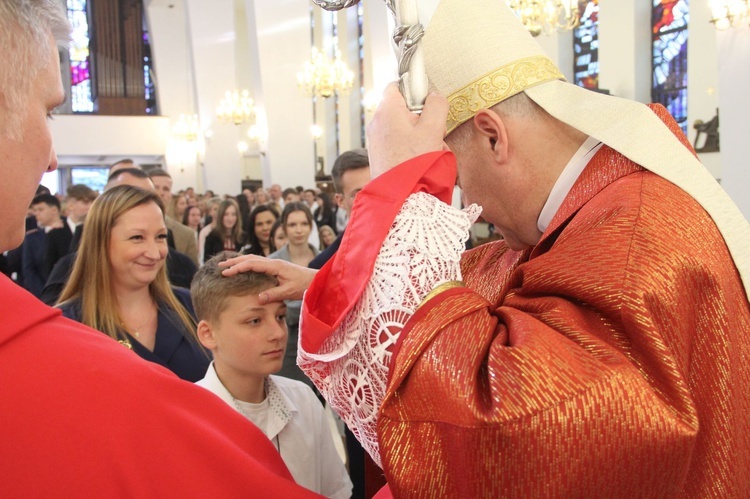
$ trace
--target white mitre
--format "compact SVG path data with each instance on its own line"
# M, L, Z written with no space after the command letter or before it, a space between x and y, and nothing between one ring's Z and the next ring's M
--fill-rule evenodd
M742 279L747 296L750 283L750 225L734 203L695 156L685 148L657 116L645 104L593 92L565 81L562 74L502 0L420 0L421 21L427 26L423 40L424 60L430 88L447 97L451 106L446 126L449 133L481 109L488 108L522 91L553 117L597 139L636 163L671 182L696 199L714 220L727 245Z

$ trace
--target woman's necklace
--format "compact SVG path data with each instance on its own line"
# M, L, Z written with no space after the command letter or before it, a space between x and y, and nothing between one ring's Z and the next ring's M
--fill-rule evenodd
M132 335L136 338L140 338L140 333L143 328L153 319L151 314L153 307L153 301L146 315L146 319L141 325L137 327L132 330ZM129 329L127 325L123 322L121 322L121 326L127 330Z

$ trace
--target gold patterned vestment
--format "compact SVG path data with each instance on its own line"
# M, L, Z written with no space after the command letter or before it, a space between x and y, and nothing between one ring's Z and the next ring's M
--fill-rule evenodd
M741 280L716 225L695 200L670 183L604 146L586 167L536 246L523 252L510 251L502 242L487 244L465 254L461 266L465 282L429 297L403 327L390 361L387 389L378 414L377 434L384 471L394 497L750 497L750 310ZM451 155L417 157L383 176L380 186L395 185L399 170L444 168ZM316 286L309 300L314 316ZM338 270L333 265L323 276L328 278ZM342 241L343 252L357 243ZM655 109L668 122L664 108ZM679 133L673 120L668 126Z

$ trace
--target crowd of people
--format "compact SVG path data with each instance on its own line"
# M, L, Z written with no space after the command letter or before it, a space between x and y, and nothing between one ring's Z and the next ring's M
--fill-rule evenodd
M679 127L665 109L593 93L567 83L503 2L440 0L424 37L425 68L433 89L419 115L410 112L395 83L388 87L368 130L368 148L344 152L331 168L337 209L326 192L301 188L245 189L236 196L176 189L167 170L145 171L129 159L113 164L103 193L73 184L62 200L38 185L44 171L55 171L58 162L45 120L63 100L57 45L68 42L71 28L59 0L6 0L0 3L0 44L17 49L0 53L0 62L19 70L0 74L0 204L0 249L4 256L0 306L0 436L3 497L82 496L365 497L362 466L373 466L380 497L748 497L750 493L750 307L748 300L750 224L697 160ZM465 252L469 230L481 212L503 238ZM347 468L341 458L321 396L346 423ZM460 185L467 209L451 205L454 185Z
M62 315L102 333L145 360L168 369L178 377L216 393L259 428L271 439L297 483L328 497L342 498L352 497L352 482L334 443L339 433L332 433L328 418L310 380L296 366L300 300L282 306L268 317L246 308L254 293L275 283L274 279L249 273L231 280L223 279L218 263L234 256L251 253L306 265L337 236L331 227L323 225L315 246L310 242L316 213L320 220L336 220L326 193L289 189L280 197L248 189L236 196L215 196L210 191L200 196L190 188L173 193L171 176L162 169L146 172L128 158L112 165L108 181L101 195L84 185L69 186L65 196L52 194L41 184L27 211L27 229L22 245L4 254L18 263L5 272L20 285L62 311ZM245 328L271 340L259 338L251 345L238 339ZM245 396L248 377L256 379L252 397ZM236 308L245 319L236 320Z
M172 177L161 168L138 174L150 178L165 208L169 247L189 257L196 267L188 269L191 276L199 266L216 254L223 250L266 256L281 250L287 243L287 229L281 222L284 205L297 202L301 213L305 213L310 225L306 238L314 255L331 245L346 225L348 214L332 202L330 194L317 189L290 188L283 191L277 185L268 190L284 194L276 198L260 187L253 191L246 187L240 194L217 196L209 190L202 194L196 193L192 187L172 193ZM65 193L51 194L46 186L40 184L28 210L26 224L27 230L23 245L0 256L0 269L13 280L49 304L53 299L43 297L43 292L57 263L69 254L76 252L81 240L83 224L89 210L99 193L82 183L68 187ZM133 175L132 171L141 169L128 158L111 165L108 187L114 184L118 175ZM189 288L190 279L180 279L177 284ZM64 265L68 268L70 262L64 259Z

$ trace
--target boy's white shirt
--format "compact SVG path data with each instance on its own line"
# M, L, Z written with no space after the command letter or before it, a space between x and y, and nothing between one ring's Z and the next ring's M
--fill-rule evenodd
M278 376L266 376L266 390L268 405L265 428L260 428L279 449L281 456L293 477L299 485L331 498L350 498L352 491L352 484L345 467L335 448L323 407L310 388L302 382ZM244 415L235 400L217 376L213 361L204 378L195 384L214 393L231 407Z

